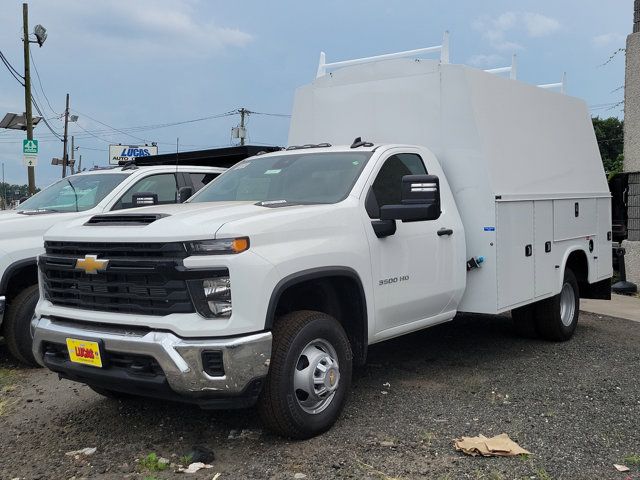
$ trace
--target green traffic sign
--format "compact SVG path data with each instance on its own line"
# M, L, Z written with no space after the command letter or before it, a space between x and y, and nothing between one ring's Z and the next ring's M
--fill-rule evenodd
M33 155L37 155L38 153L38 140L32 140L24 139L23 142L23 154Z

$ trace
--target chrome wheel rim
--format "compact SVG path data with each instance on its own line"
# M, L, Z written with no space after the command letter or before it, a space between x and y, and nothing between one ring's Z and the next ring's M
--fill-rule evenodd
M561 320L563 325L568 327L572 324L575 312L575 293L572 285L567 282L565 282L562 288L560 296L560 314Z
M294 394L299 405L307 414L318 414L325 410L332 402L340 382L340 374L337 353L330 343L322 339L315 339L307 344L302 350L296 363L293 378Z

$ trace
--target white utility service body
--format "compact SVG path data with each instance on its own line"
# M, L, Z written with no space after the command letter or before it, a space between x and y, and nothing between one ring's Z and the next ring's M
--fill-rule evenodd
M494 314L514 309L533 321L538 316L542 336L558 340L570 338L577 322L579 295L606 295L611 268L609 192L586 106L582 101L465 67L432 61L390 60L343 68L297 90L288 142L299 147L249 158L230 169L184 204L140 209L120 226L92 224L77 219L52 228L45 237L48 252L40 258L42 297L36 309L34 353L40 362L64 377L80 381L107 395L122 392L184 400L207 406L247 406L257 401L263 418L271 429L300 439L326 430L336 420L348 391L352 364L365 361L367 345L452 319L460 311ZM176 288L163 285L166 300L132 293L133 276L117 282L106 306L92 299L94 284L119 272L159 269L169 261L177 266L163 272ZM97 355L146 356L145 376L107 364L86 366L72 359L68 339L78 339ZM75 278L75 288L65 296L50 289L58 274ZM120 259L119 247L153 251L143 258ZM80 263L94 255L103 271L80 272ZM132 304L114 297L122 291Z
M374 143L397 142L426 146L438 160L452 188L455 202L464 224L467 257L482 256L486 259L481 268L469 272L464 296L457 310L491 314L502 312L559 293L566 260L572 251L584 251L588 264L588 283L595 283L612 277L611 222L610 194L587 106L582 100L461 65L444 64L433 60L398 59L344 68L323 76L296 91L288 144L324 142L344 144L359 136ZM533 246L531 255L524 255L527 244ZM546 243L551 241L551 252L545 252Z

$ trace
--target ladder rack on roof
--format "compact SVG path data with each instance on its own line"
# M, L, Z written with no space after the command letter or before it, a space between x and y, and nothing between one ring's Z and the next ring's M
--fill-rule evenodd
M536 85L540 88L547 89L559 88L561 93L565 94L566 90L566 72L564 72L562 76L561 82L555 83L544 84Z
M316 79L326 75L328 69L343 67L373 62L383 60L388 60L397 58L412 57L429 53L440 52L440 61L443 63L449 63L449 32L445 31L442 45L417 49L406 51L356 59L329 63L326 63L326 56L325 52L321 52Z
M496 74L501 73L505 73L509 72L510 76L508 77L513 80L517 80L517 57L514 53L512 57L512 62L511 66L488 69L484 72Z
M316 77L316 79L325 76L328 70L338 68L374 62L384 60L389 60L398 58L415 57L429 53L440 52L440 63L445 64L450 63L449 46L449 31L444 32L442 45L435 46L381 55L327 63L325 51L321 51ZM512 60L512 64L508 66L489 69L483 71L494 74L509 73L510 80L517 80L517 56L513 53ZM566 93L566 73L564 73L561 82L548 84L536 85L540 88L546 89L559 88L561 93Z

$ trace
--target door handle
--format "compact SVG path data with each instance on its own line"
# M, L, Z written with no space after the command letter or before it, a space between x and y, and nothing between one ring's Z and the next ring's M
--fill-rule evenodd
M437 231L437 235L440 236L450 236L453 234L453 230L449 228L442 228Z

